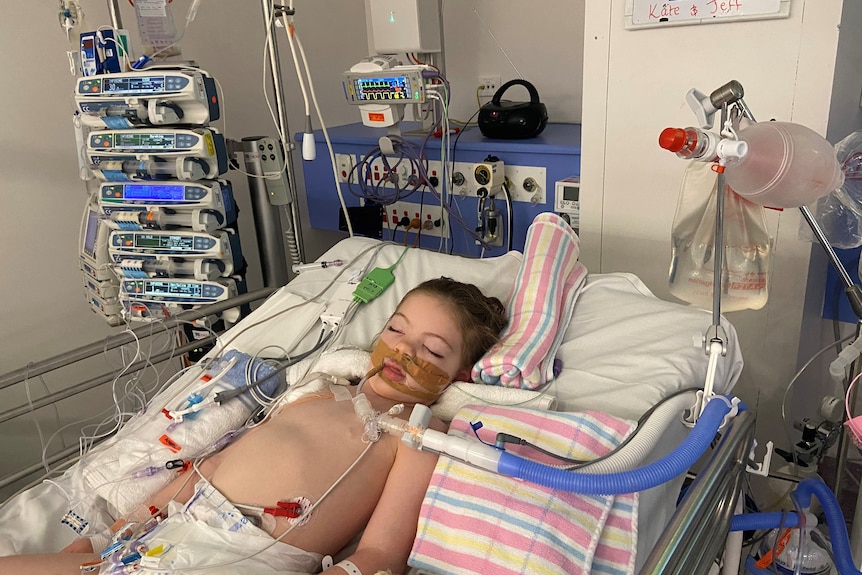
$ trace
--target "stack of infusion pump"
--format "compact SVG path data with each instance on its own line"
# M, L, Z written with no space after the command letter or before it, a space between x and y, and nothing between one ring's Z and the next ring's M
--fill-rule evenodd
M88 75L78 78L75 91L76 120L79 127L80 161L97 179L82 239L82 266L86 296L95 311L113 325L134 321L160 320L199 305L217 302L244 292L244 265L236 225L237 214L230 183L220 178L229 168L223 135L208 125L220 116L214 79L201 69L160 67L128 72Z

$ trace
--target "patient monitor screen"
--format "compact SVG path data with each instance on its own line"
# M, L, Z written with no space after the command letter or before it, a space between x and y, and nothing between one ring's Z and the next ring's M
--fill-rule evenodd
M413 93L408 77L404 76L393 76L389 77L379 77L357 78L353 80L357 100L362 102L402 100L410 100L419 95Z

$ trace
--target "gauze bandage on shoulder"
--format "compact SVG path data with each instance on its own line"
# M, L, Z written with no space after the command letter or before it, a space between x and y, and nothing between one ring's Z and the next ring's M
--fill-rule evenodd
M541 213L534 219L527 232L524 255L507 309L509 323L501 335L501 340L473 366L472 377L475 382L525 389L536 389L552 379L554 358L573 313L575 300L583 285L588 271L579 261L579 239L568 223L554 213Z

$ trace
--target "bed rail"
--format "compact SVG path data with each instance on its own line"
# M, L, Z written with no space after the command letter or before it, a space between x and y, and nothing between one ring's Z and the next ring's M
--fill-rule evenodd
M697 476L640 571L640 575L685 575L706 573L724 545L730 524L742 486L748 454L754 435L754 416L748 411L744 411L734 418L715 451L704 468Z
M196 309L180 313L162 322L149 323L108 337L103 341L91 343L9 372L0 376L0 391L28 380L94 357L137 340L166 333L184 323L267 298L279 288L268 287ZM88 380L36 399L32 403L11 408L0 412L0 424L38 409L68 398L112 381L116 374L110 370ZM130 371L142 369L151 363L157 364L192 350L215 339L211 337L197 340L139 361L128 367ZM0 479L0 490L44 468L41 461ZM53 464L77 453L79 449L77 445L46 456L45 462Z
M31 377L35 377L91 357L132 342L141 337L146 337L167 331L183 323L250 303L267 297L279 288L266 288L252 292L242 294L226 300L181 313L162 322L154 322L108 337L102 342L95 342L12 371L0 376L0 390L22 382Z

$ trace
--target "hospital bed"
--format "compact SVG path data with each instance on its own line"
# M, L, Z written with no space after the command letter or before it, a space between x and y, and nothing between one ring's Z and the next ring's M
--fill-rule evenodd
M566 413L598 413L633 422L660 401L685 388L702 388L708 364L701 340L712 319L708 312L657 299L637 277L627 273L589 274L576 302L556 356L560 361L558 378L533 396L521 396L516 400L476 399L480 384L458 383L455 409L473 403L517 403L518 408L540 407ZM360 307L353 318L345 318L329 348L367 349L403 295L418 282L443 275L478 285L486 294L507 301L523 257L517 252L480 260L405 247L363 238L349 238L338 243L319 259L323 261L343 260L347 265L305 272L271 296L257 309L221 337L215 351L238 350L250 356L280 355L274 350L311 349L320 338L318 319L356 270L394 266L395 283L378 298ZM632 528L637 534L633 573L695 573L709 565L720 548L741 483L740 461L744 461L753 431L749 416L738 417L706 469L688 492L683 506L676 507L684 475L640 494ZM123 431L83 458L63 477L36 486L10 500L0 512L0 554L51 551L63 546L77 535L69 526L67 493L57 487L94 457L113 448L131 434ZM640 462L654 461L672 451L690 432L678 416L692 401L692 393L668 401L672 414L663 418ZM723 320L728 337L727 352L717 364L715 392L726 393L734 386L743 365L734 327ZM94 510L88 520L95 524L110 519ZM164 394L176 394L172 387L189 384L182 376ZM25 528L11 517L28 516Z

